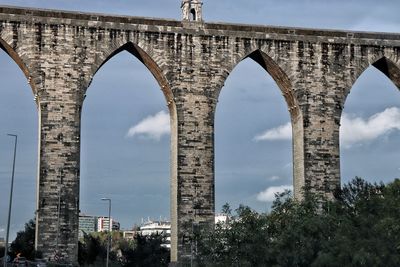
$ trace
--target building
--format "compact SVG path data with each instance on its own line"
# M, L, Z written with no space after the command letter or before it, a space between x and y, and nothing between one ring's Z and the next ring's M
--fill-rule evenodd
M0 247L5 247L5 239L2 237L0 237Z
M134 240L135 237L138 232L139 231L131 230L124 230L123 232L122 230L123 238L126 240Z
M224 214L216 214L215 217L215 224L221 223L219 224L224 224L228 222L228 216Z
M144 223L140 226L140 230L139 233L145 236L156 235L163 235L165 238L165 243L161 245L166 248L170 249L171 245L171 223L168 221L149 221Z
M107 231L109 230L109 218L107 217L98 217L97 222L97 230L98 232ZM120 229L120 223L112 218L111 219L112 231L119 231Z
M83 238L85 232L87 234L98 231L97 230L97 226L98 218L95 216L93 216L82 214L80 215L79 216L79 238Z

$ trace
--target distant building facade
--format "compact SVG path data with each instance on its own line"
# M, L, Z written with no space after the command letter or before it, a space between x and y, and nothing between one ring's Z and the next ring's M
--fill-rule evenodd
M140 225L140 229L139 233L145 236L156 235L163 235L165 238L165 243L162 244L162 246L167 248L170 249L171 247L171 223L168 221L150 221L143 223L141 227Z
M79 238L82 238L84 235L84 233L89 234L93 232L96 232L97 230L98 217L97 216L93 216L82 214L80 215L79 216Z
M0 247L5 247L5 239L2 237L0 237Z
M131 230L125 230L123 231L122 232L123 238L126 240L134 240L135 237L138 232L139 231Z
M109 218L107 217L98 217L97 222L97 231L100 232L105 231L109 231ZM120 223L112 218L111 219L112 231L119 231L120 229Z
M221 223L219 224L224 224L228 222L228 216L225 214L216 214L215 217L215 224Z

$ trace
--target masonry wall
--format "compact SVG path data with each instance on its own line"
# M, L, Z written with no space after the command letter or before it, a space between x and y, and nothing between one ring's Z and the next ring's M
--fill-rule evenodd
M333 191L340 186L339 129L341 115L346 97L355 81L363 71L372 64L400 86L400 35L314 30L243 25L209 24L129 17L42 10L0 7L0 45L22 69L31 85L40 115L40 149L38 173L36 246L46 258L53 257L57 251L70 261L77 263L78 217L79 207L80 119L85 92L98 69L117 53L124 50L141 60L157 80L164 95L171 115L171 199L172 241L171 260L182 264L190 260L190 238L194 229L213 226L215 204L214 181L214 118L219 95L226 79L235 66L248 57L264 68L273 78L281 90L291 115L293 130L293 145L294 185L295 197L301 198L302 187L307 186L313 190L331 196Z

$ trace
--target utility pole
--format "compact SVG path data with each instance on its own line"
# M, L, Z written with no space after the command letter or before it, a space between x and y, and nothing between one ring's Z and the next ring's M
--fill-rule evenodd
M102 198L101 200L110 202L109 203L109 207L108 211L109 215L108 217L109 229L109 234L107 244L107 252L106 267L109 267L109 257L111 242L112 227L111 222L111 199L109 198Z
M15 138L14 149L13 165L12 170L11 184L10 195L9 205L8 216L7 228L6 235L6 239L4 257L4 266L6 267L7 265L8 251L9 233L10 223L12 206L13 190L14 180L15 170L16 152L17 146L17 142L18 136L14 134L8 134L8 136L11 136Z

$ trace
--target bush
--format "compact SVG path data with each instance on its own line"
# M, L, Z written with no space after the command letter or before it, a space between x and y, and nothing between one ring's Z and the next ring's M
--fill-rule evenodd
M388 185L369 183L357 177L335 194L335 200L329 200L305 190L303 201L295 201L288 192L278 195L272 206L272 211L267 214L259 214L248 207L240 206L226 224L217 225L213 231L205 231L194 237L197 241L199 251L196 261L199 266L330 266L400 266L400 180L396 180Z

